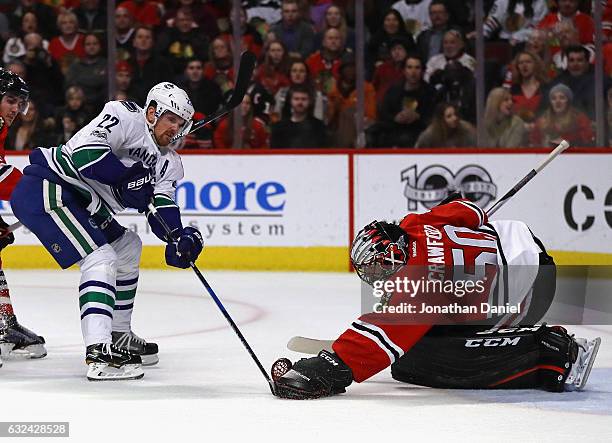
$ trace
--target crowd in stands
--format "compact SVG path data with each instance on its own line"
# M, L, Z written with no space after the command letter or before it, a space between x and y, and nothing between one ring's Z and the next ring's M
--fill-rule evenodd
M10 128L6 149L22 150L64 143L101 110L108 97L108 71L115 77L114 99L134 101L143 107L148 89L162 81L173 81L187 91L195 107L197 119L218 110L234 85L234 51L251 50L259 59L238 118L229 117L184 139L183 149L229 149L354 147L357 139L357 84L355 14L355 0L242 0L239 12L241 48L233 47L232 0L117 0L115 11L108 11L105 0L7 0L0 2L0 37L3 66L23 77L31 88L30 109ZM485 81L486 103L483 122L486 147L546 147L564 138L576 146L595 146L594 2L601 2L603 13L606 145L612 146L612 59L612 0L485 0ZM365 0L365 45L364 126L367 148L395 148L472 147L476 142L476 78L474 2L446 0ZM112 67L107 60L107 14L113 14L116 31L116 62ZM240 125L241 144L232 140Z

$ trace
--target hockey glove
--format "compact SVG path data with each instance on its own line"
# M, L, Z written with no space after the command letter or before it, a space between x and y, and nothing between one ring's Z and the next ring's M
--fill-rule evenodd
M316 357L301 359L292 365L289 361L283 362L284 359L277 360L272 369L272 374L275 384L275 392L278 397L292 399L311 399L330 396L346 392L347 387L353 382L352 370L334 353L323 350ZM284 368L280 372L277 366L278 362L283 363Z
M142 162L137 162L127 169L118 181L115 189L120 201L123 206L136 209L140 212L144 212L151 201L154 193L153 182L153 178L150 169L143 167Z
M170 266L176 267L184 269L189 267L191 262L195 262L203 248L203 239L201 233L196 229L192 227L185 227L180 234L172 236L176 239L167 245L165 251L166 263Z
M388 278L400 269L407 263L408 257L407 249L408 239L407 233L397 225L389 223L374 221L366 226L358 233L353 242L350 254L351 262L359 277L365 282L371 285L376 281Z
M13 233L8 231L9 226L0 216L0 251L10 244L14 243L15 239Z

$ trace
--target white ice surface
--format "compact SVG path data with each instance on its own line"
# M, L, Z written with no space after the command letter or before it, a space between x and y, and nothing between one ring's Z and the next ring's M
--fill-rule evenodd
M67 271L6 271L19 322L47 338L49 355L41 360L6 361L0 371L0 421L70 421L70 441L86 442L109 441L125 442L140 441L200 442L225 441L325 442L373 439L382 443L389 437L410 441L573 441L612 441L612 326L572 327L579 337L602 337L603 342L586 391L559 394L536 391L465 391L432 389L397 383L385 372L362 384L353 384L346 394L332 398L298 402L274 398L260 373L192 272L146 271L141 274L133 323L136 333L160 345L160 364L146 369L143 380L126 382L88 382L85 377L84 350L81 339L77 295L78 273ZM357 277L348 274L204 272L267 370L276 358L284 355L294 360L300 356L285 349L286 342L293 334L334 339L359 312Z

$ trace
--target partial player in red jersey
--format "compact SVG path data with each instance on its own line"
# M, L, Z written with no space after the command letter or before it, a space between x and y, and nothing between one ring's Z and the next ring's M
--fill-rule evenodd
M9 128L19 113L26 114L28 106L29 90L25 82L17 75L0 67L0 200L10 200L13 189L22 175L20 170L6 163L4 145ZM39 336L18 323L12 307L7 283L0 259L0 357L6 357L11 354L28 358L41 358L47 355L43 337ZM9 226L0 216L0 251L14 242L14 236L5 229Z
M384 283L409 281L422 285L410 294L402 293L399 286L386 295L385 310L364 314L333 342L332 351L322 350L318 356L297 361L285 375L275 374L276 391L279 396L296 399L321 397L342 393L353 381L362 382L390 366L396 380L433 387L475 389L508 388L536 388L559 392L584 387L601 340L574 339L563 328L534 325L546 312L555 294L555 265L543 246L524 223L517 221L488 222L485 212L471 201L455 197L423 214L409 214L397 225L381 222L372 222L356 236L351 249L351 259L357 273L362 280L375 288L388 290ZM491 313L480 304L507 307L510 312ZM423 314L419 307L424 303L431 312ZM468 285L472 288L468 296L463 292ZM451 283L451 291L441 290ZM414 309L399 309L411 305ZM431 285L433 293L426 293Z

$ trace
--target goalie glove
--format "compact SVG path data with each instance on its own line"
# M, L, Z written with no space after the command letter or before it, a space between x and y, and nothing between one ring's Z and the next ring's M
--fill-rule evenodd
M195 262L203 248L203 239L201 233L196 229L192 227L184 227L180 233L178 229L172 232L173 241L167 244L165 251L166 263L170 266L176 267L184 269L189 267L191 262Z
M365 282L371 285L376 281L386 279L395 273L407 263L408 257L407 249L408 237L407 233L397 225L384 222L373 221L362 229L355 238L352 245L350 254L351 262L359 277Z

